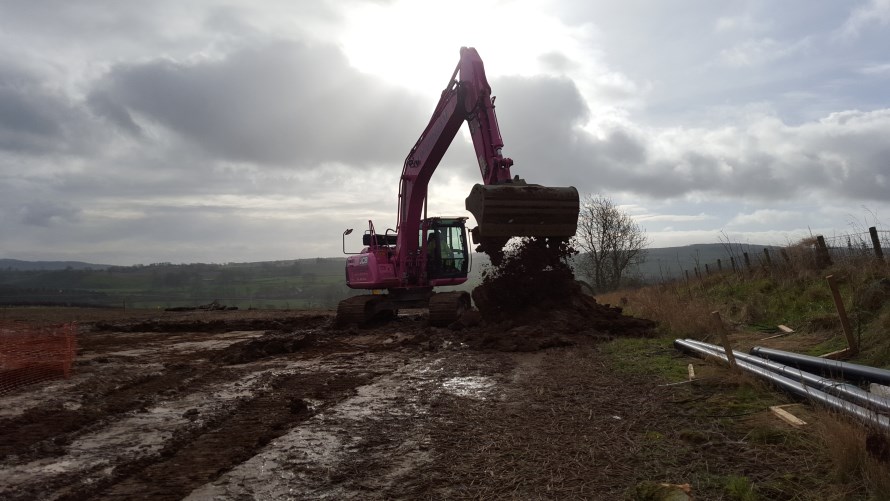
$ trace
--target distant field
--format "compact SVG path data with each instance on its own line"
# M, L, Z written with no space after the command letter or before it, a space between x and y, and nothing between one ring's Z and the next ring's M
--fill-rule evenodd
M222 264L191 264L185 265L161 264L101 269L20 270L9 268L0 270L0 301L4 304L63 304L86 306L101 306L151 309L205 304L215 300L227 305L243 308L296 308L303 309L335 306L337 302L354 293L345 285L343 268L344 262L340 257L277 262Z
M344 257L266 262L214 264L178 264L163 263L123 267L74 262L33 262L0 260L6 266L0 266L0 304L15 305L66 305L153 309L206 304L215 300L223 304L240 308L291 309L334 308L341 299L360 293L345 286ZM723 244L704 244L689 246L647 250L647 261L629 275L642 282L654 282L683 276L683 271L704 263L713 263L720 259L728 260L728 251ZM468 281L455 289L469 291L479 283L483 269L488 265L487 255L474 254ZM762 252L762 247L748 246L753 254Z

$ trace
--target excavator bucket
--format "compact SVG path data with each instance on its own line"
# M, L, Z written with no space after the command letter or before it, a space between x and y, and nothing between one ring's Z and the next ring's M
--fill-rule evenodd
M505 239L516 236L569 238L576 233L579 210L579 195L575 187L548 187L520 182L498 185L474 185L465 202L466 209L474 215L478 225L473 237Z

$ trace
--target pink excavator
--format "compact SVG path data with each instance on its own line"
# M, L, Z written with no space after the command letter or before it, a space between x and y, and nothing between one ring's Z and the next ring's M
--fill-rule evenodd
M500 259L504 246L510 238L524 236L563 240L575 235L579 210L579 195L574 187L547 187L528 183L511 173L512 160L502 155L503 144L494 109L494 102L481 59L475 49L463 47L460 52L460 60L425 129L405 160L400 183L397 227L378 234L371 220L362 237L363 249L347 258L346 275L348 288L372 290L370 294L354 296L339 303L336 320L337 325L361 324L373 319L394 316L401 308L428 308L430 325L446 326L455 321L472 305L468 292L435 292L433 288L459 285L467 280L471 252L467 241L466 217L426 217L428 185L444 154L464 122L468 123L483 183L474 185L464 205L478 224L470 232L478 251L487 253L495 263ZM345 236L351 233L350 229L343 232L343 246L345 254Z

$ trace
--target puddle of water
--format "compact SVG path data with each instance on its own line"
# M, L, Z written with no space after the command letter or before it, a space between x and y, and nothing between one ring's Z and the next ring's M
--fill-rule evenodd
M413 363L395 370L391 375L378 378L370 384L356 388L354 395L322 411L273 441L256 455L235 467L215 481L194 490L186 499L190 501L250 497L256 499L289 499L299 493L303 498L324 499L362 498L341 487L319 482L319 478L338 470L346 458L355 453L357 445L391 419L407 416L416 416L426 412L417 403L419 385L428 384L435 386L435 373L417 377L420 368ZM429 452L417 450L417 442L406 438L416 431L413 425L398 429L405 441L400 459L388 458L394 475L407 475L416 465L429 460ZM312 400L310 406L321 406L323 402Z
M492 378L485 376L468 376L464 377L457 377L448 379L442 382L442 386L445 391L453 395L480 399L484 399L491 391L495 387L495 382Z
M188 340L188 338L182 338L182 341L177 340L176 342L166 346L178 352L188 352L201 351L209 349L220 349L225 348L239 342L260 337L265 334L265 331L233 331L227 333L219 334L210 339L199 341Z
M275 440L263 451L235 467L215 481L204 485L194 490L184 500L189 501L227 499L246 497L257 499L290 499L299 492L305 496L312 491L310 486L318 481L313 475L332 470L341 462L343 457L359 439L351 437L343 437L342 430L325 427L320 423L309 423ZM317 497L313 494L313 498L322 499L328 496ZM335 489L327 494L334 495Z

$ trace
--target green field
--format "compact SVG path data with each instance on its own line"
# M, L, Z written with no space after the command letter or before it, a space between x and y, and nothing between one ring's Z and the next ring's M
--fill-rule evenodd
M356 293L345 286L344 271L345 261L341 258L318 258L286 261L251 263L207 264L174 264L164 263L100 269L16 270L9 268L0 271L0 301L4 304L63 304L108 307L160 308L203 305L215 300L222 304L242 308L293 308L298 309L334 307L340 300Z

